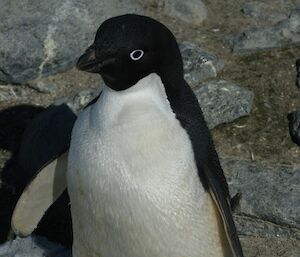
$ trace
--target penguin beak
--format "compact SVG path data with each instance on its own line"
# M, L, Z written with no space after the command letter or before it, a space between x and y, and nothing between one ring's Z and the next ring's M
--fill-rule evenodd
M95 73L99 73L101 69L102 65L102 62L98 60L97 61L96 54L95 46L94 44L90 46L85 52L78 60L76 65L77 69L88 72Z

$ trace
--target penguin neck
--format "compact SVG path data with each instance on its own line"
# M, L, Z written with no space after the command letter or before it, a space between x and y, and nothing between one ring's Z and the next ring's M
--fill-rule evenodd
M159 69L158 68L158 73L166 89L166 93L169 100L171 104L173 111L177 110L181 106L178 106L182 93L184 82L185 84L184 78L183 63L180 51L177 44L176 40L171 33L172 40L170 40L170 51L166 51L162 58L162 62Z
M106 86L104 88L100 97L95 106L96 112L97 110L97 115L101 114L101 119L103 124L110 125L111 122L115 123L119 119L120 113L130 110L148 107L154 107L158 109L164 113L169 114L171 109L166 92L165 87L159 75L155 73L151 73L137 82L136 84L125 90L121 91L116 91Z

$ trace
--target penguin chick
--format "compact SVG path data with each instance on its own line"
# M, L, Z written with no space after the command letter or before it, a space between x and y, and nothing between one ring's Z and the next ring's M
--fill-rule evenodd
M80 70L100 74L106 85L97 101L85 109L79 116L74 125L68 159L67 183L70 197L73 229L73 257L142 257L208 257L243 257L242 251L230 210L230 200L227 184L207 126L195 95L184 79L182 59L175 37L164 25L148 17L129 14L108 19L99 27L94 42L78 60L77 66Z

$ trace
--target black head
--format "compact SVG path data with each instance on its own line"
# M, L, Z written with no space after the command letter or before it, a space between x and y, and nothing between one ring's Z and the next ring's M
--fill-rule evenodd
M84 71L101 74L106 85L117 91L127 89L144 77L154 72L158 74L162 78L163 82L173 86L183 79L183 74L182 61L176 40L170 31L162 24L148 17L138 15L129 14L111 18L102 23L97 32L94 42L79 59L77 64L77 68Z

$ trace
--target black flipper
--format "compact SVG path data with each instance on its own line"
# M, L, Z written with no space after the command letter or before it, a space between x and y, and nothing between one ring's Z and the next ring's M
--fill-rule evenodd
M72 129L76 120L77 116L66 104L55 106L50 106L36 116L26 129L22 137L20 149L18 157L21 166L27 175L28 179L32 179L43 166L52 160L56 159L59 155L68 150L70 142Z
M205 166L203 170L207 178L208 183L210 192L218 208L224 223L224 228L227 236L228 242L235 257L244 257L243 253L232 216L230 199L229 195L225 196L223 191L221 183L217 174L216 175L216 170L222 171L222 167L218 164L216 165L211 163L207 165L209 166Z
M19 199L14 211L12 219L12 227L16 235L25 236L31 234L38 224L47 210L58 198L66 190L67 153L70 143L72 130L77 117L67 105L63 104L58 106L50 106L39 114L28 127L23 135L19 157L19 161L26 174L26 187ZM96 96L86 107L91 105L97 101L100 96Z

